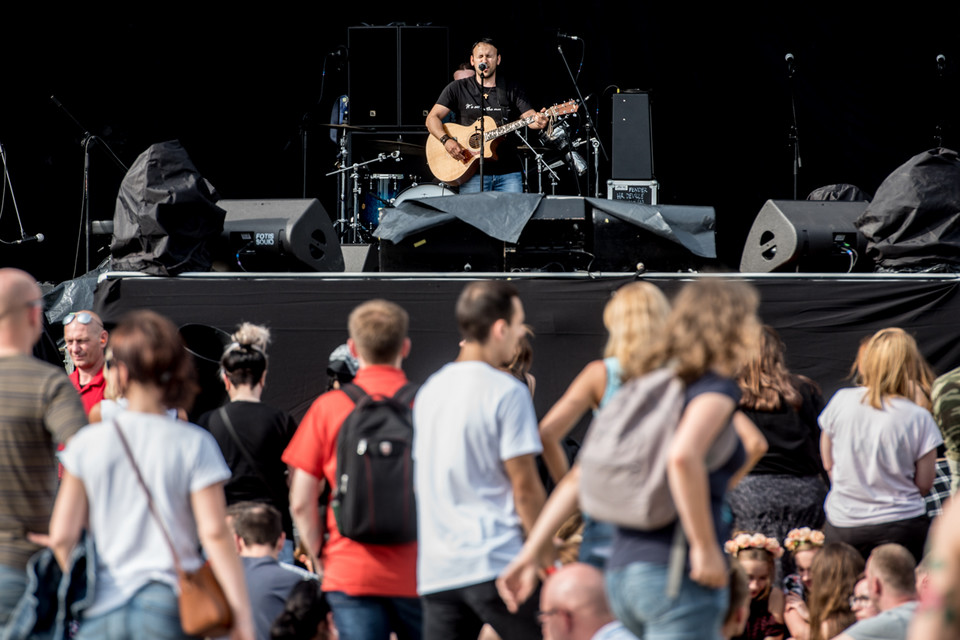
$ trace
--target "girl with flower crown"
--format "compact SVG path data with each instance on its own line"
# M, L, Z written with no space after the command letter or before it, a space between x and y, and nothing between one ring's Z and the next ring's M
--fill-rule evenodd
M791 530L784 541L784 548L791 553L797 572L784 578L785 605L784 619L791 636L796 640L808 640L810 632L809 621L810 617L807 605L807 598L812 586L812 576L811 569L814 558L824 543L824 534L818 530L804 527Z
M783 623L784 599L782 591L774 586L776 567L775 561L782 556L783 550L776 538L768 537L760 533L741 533L725 543L724 547L726 552L737 559L747 574L751 599L750 613L744 633L737 640L780 640L785 636L786 628Z

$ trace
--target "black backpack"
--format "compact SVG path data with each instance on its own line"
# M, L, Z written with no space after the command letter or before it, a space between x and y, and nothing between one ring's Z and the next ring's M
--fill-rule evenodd
M356 405L343 423L337 439L337 470L331 505L340 534L355 541L372 544L397 544L415 541L417 536L416 519L416 505L413 490L412 438L413 434L411 403L420 385L407 383L397 391L393 397L371 396L355 384L346 384L341 389Z

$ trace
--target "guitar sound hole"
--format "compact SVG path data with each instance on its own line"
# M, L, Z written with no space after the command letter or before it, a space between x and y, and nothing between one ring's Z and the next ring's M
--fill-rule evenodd
M481 136L477 133L475 133L470 136L469 143L470 149L479 149L480 145L479 141Z

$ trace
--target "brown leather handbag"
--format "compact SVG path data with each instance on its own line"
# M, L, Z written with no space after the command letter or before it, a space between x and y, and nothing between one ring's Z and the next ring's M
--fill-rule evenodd
M188 635L204 637L213 637L227 635L233 623L232 611L208 561L195 572L184 571L168 531L157 513L151 494L145 483L128 444L117 421L113 420L114 425L124 449L135 471L138 481L146 496L150 512L158 524L170 549L179 581L179 610L182 629Z

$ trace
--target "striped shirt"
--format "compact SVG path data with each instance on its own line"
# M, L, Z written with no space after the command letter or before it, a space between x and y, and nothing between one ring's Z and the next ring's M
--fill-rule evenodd
M0 358L0 565L24 569L29 557L40 548L26 540L26 532L46 533L57 488L57 464L55 456L55 443L64 441L86 424L87 420L78 394L62 369L28 355L17 355Z

